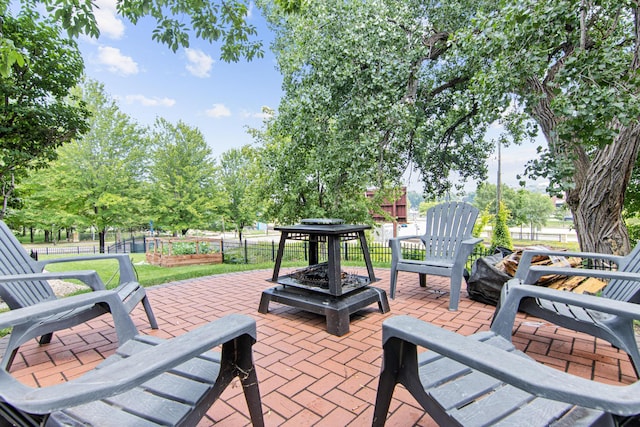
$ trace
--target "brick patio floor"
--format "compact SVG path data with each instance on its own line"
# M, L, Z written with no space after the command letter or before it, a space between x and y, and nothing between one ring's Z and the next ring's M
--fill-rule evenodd
M376 303L351 316L350 332L339 338L326 332L324 317L272 302L268 315L257 311L262 290L273 285L267 281L272 271L263 270L206 277L148 288L148 294L160 327L157 331L151 330L140 306L132 313L141 333L169 337L181 334L197 326L230 313L246 313L257 320L258 341L254 347L254 356L257 367L266 426L366 426L371 424L381 358L381 322L387 318L401 314L411 315L466 335L488 329L494 307L470 300L463 289L459 312L449 312L448 307L447 279L429 276L427 288L419 288L417 274L399 273L397 298L390 301L391 313L379 314ZM635 380L634 371L626 355L600 340L553 326L519 314L515 327L513 339L517 347L539 361L578 375L612 383L629 383ZM114 331L107 315L81 326L55 334L51 344L39 346L34 341L24 345L12 368L15 376L29 385L49 385L75 377L92 368L116 348ZM228 387L199 425L236 426L249 425L247 408L239 386ZM395 393L387 426L428 426L434 424L405 390L398 386ZM389 291L389 269L376 269L376 286ZM363 272L347 268L348 272Z

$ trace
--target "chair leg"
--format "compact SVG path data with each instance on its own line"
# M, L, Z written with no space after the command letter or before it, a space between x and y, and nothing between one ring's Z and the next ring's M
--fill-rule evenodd
M614 324L608 323L606 324L609 329L616 332L614 335L617 342L611 344L625 352L626 352L636 372L636 374L640 379L640 352L638 348L638 344L635 337L634 325L632 320L617 321L618 319L612 323Z
M393 299L395 298L397 279L398 272L394 265L392 266L390 274L390 298Z
M51 342L53 335L53 333L47 333L49 334L42 335L38 341L40 345L44 344L48 344Z
M372 427L382 427L385 425L394 391L396 385L399 381L398 376L401 366L400 355L401 351L398 345L398 340L392 339L385 344L383 350L383 362L378 385L374 410L374 415L372 423Z
M453 271L450 280L450 298L449 311L457 311L460 298L462 275L458 272Z
M420 287L426 287L426 281L427 275L423 273L419 273L419 283Z
M263 416L260 392L259 391L258 380L252 354L252 338L245 334L237 339L239 347L237 365L238 375L242 384L246 401L248 406L251 420L253 426L264 426L264 420Z
M153 312L147 296L145 295L142 300L142 303L150 324L152 329L158 329L158 325L155 316Z
M9 371L12 364L15 359L16 356L19 349L19 347L15 347L10 353L9 355L5 354L0 364L0 368L5 369L3 370Z

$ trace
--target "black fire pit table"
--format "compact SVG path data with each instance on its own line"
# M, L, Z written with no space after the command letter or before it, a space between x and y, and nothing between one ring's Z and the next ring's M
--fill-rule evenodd
M259 308L259 313L268 313L270 300L326 316L327 331L334 335L341 336L349 332L349 318L351 314L374 303L378 303L379 311L384 314L390 310L386 291L369 285L376 280L364 232L371 226L346 224L337 219L305 219L299 225L275 227L281 234L273 275L270 281L279 285L263 291ZM279 276L286 240L299 240L308 242L309 267L283 276ZM341 243L346 241L359 239L368 275L364 276L343 273L341 269ZM319 243L326 243L327 251L327 262L319 263Z

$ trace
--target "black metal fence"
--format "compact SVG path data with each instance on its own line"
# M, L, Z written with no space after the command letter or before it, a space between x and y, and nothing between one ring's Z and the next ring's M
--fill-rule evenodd
M255 242L224 240L223 245L224 263L240 263L249 264L271 262L275 262L279 243L275 241L259 241ZM287 241L285 247L283 255L283 261L308 262L308 241ZM391 249L385 244L373 242L367 245L373 263L391 264ZM341 261L364 261L359 242L342 242L341 253ZM408 258L419 259L424 257L425 247L416 243L403 246L403 256ZM488 248L478 244L469 258L467 267L469 268L476 259L490 254ZM326 245L320 244L318 249L320 261L326 261L328 254Z
M274 240L270 241L252 241L222 240L222 247L224 263L234 263L251 264L275 262L278 248L278 242ZM79 246L49 247L32 249L32 256L47 255L96 254L100 251L98 245L86 246ZM308 262L308 241L287 241L283 256L283 261L300 262L304 263ZM146 241L144 237L129 239L107 247L105 251L109 253L144 253L146 249ZM386 244L371 242L368 246L372 262L382 264L391 264L391 250ZM342 261L364 261L362 251L358 241L342 242L341 253ZM424 257L424 247L417 243L403 245L403 257L417 259ZM469 259L467 265L468 269L476 259L483 256L489 255L489 249L481 245L477 245ZM326 245L320 244L318 249L320 261L325 261L328 255Z

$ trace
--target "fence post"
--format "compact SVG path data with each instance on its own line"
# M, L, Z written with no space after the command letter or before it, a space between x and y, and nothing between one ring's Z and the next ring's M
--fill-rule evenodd
M272 257L271 261L274 262L275 262L275 242L276 241L272 240L271 245L272 250L271 251Z
M347 261L349 260L348 247L348 245L346 241L343 243L344 247L344 260Z
M224 263L224 239L220 239L220 249L222 256L222 263ZM155 246L154 249L155 251ZM146 249L145 252L146 254Z
M244 243L244 250L245 264L248 264L248 250L247 241L245 238Z

